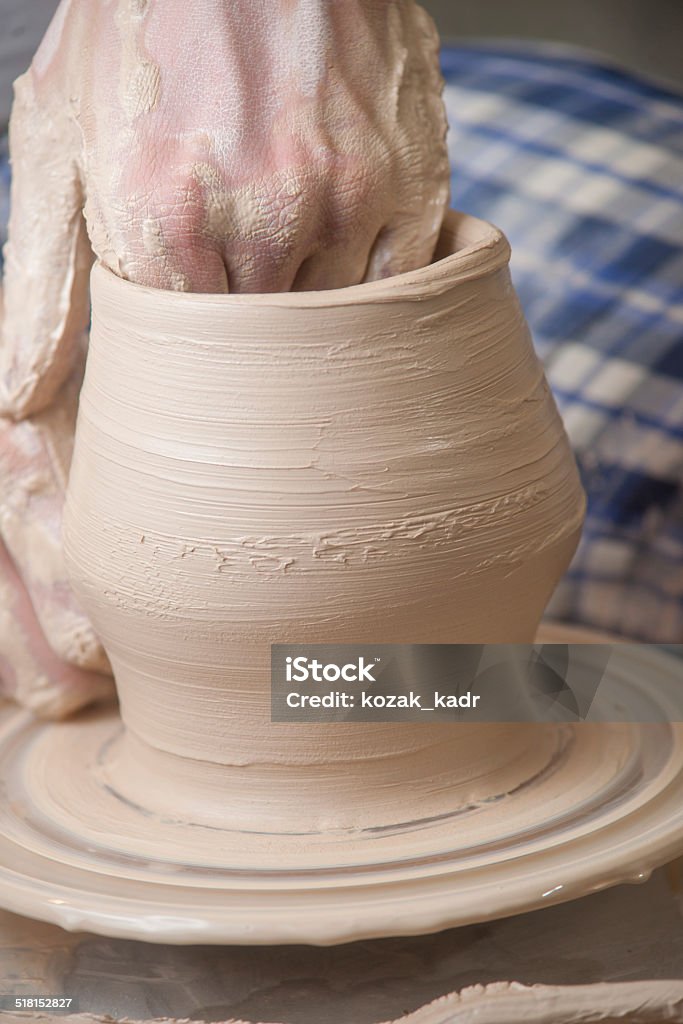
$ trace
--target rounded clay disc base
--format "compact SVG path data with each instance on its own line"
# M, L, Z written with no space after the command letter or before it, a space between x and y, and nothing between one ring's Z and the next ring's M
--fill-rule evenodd
M598 692L600 722L557 725L557 743L542 771L508 793L436 818L422 818L406 793L406 822L389 828L323 831L299 835L225 829L160 817L123 798L110 787L99 767L122 727L115 708L96 709L66 723L38 723L27 713L7 704L0 712L0 778L4 779L0 811L0 901L7 909L76 930L168 943L338 943L362 938L419 933L495 918L574 898L622 881L635 881L683 850L683 696L680 662L644 647L620 661ZM616 707L626 705L637 719L663 719L646 724L614 723ZM554 632L553 641L591 642L589 636Z

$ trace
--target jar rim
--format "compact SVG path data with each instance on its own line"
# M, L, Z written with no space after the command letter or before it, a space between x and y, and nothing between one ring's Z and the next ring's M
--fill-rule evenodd
M510 246L503 232L493 224L464 212L449 209L445 216L434 259L427 266L379 280L338 288L313 291L242 293L201 293L165 290L132 282L118 275L99 260L94 265L90 276L97 286L119 291L125 289L141 300L145 294L156 301L161 292L166 296L164 301L176 305L212 307L243 306L277 307L297 309L341 306L407 299L419 299L445 292L458 283L483 277L509 264Z

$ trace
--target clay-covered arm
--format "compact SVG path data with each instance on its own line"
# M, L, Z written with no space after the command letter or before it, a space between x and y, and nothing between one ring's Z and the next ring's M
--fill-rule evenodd
M76 404L85 355L85 330L89 316L88 275L93 259L83 216L83 195L78 166L81 139L70 102L72 93L59 69L46 76L60 22L59 12L29 71L17 80L10 126L12 181L8 242L4 251L4 276L0 299L0 632L0 694L10 696L41 714L59 717L99 696L110 687L108 661L88 620L78 606L67 579L61 543L61 516L73 441ZM60 67L68 65L62 51Z
M10 124L12 179L8 241L4 250L4 315L1 326L0 363L0 414L17 420L37 412L49 405L83 356L81 340L88 318L88 273L93 260L83 220L83 192L79 178L77 159L79 150L78 129L63 95L41 83L33 68L15 82L15 97Z

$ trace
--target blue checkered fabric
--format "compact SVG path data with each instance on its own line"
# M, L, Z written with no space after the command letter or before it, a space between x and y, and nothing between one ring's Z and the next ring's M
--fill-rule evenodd
M511 239L513 277L578 458L589 501L586 527L580 548L551 605L553 616L649 641L682 642L683 636L683 99L657 87L587 59L536 46L510 47L445 48L443 55L453 174L453 205L499 224ZM0 222L6 218L8 173L0 151Z
M453 205L499 224L512 242L512 275L577 456L588 499L587 522L579 550L549 609L557 617L649 641L683 642L683 99L619 71L548 48L479 47L447 49L443 54L450 133Z

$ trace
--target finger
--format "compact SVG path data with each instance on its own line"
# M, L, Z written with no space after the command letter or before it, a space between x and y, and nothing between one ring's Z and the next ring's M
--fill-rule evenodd
M371 248L371 239L351 239L346 245L333 245L322 248L304 260L298 270L291 289L297 291L333 289L345 287L360 283L365 279Z
M231 293L270 293L290 291L302 262L313 246L310 240L316 226L311 227L311 216L300 213L300 204L294 204L286 219L281 210L271 208L271 203L264 199L260 212L254 214L254 223L250 228L242 224L239 218L235 218L236 228L231 224L231 229L220 237L224 261L227 269L228 288ZM246 218L244 209L240 214Z
M285 292L290 290L301 262L311 247L310 242L315 227L318 195L308 177L301 172L271 174L261 180L236 188L227 187L219 170L205 166L193 184L199 231L220 249L227 272L228 290L233 293Z
M432 261L444 212L440 209L438 217L421 215L401 215L385 226L379 233L372 247L367 266L364 281L373 281L383 279L426 266Z
M167 151L158 151L158 140L145 137L143 124L138 144L141 148L133 153L125 167L119 187L127 198L101 211L102 219L113 219L114 229L107 233L118 240L116 252L110 249L98 253L103 263L125 278L141 285L166 290L206 293L224 293L229 289L221 243L206 231L203 188L182 163L175 163Z
M79 607L69 584L64 563L61 540L61 517L72 445L78 380L74 380L60 395L61 401L54 403L46 412L18 423L0 419L0 532L29 594L44 635L58 657L81 668L102 672L109 671L107 658L91 626Z
M24 706L45 717L58 718L66 716L79 708L113 694L113 681L108 677L69 666L58 658L46 641L34 613L30 598L4 545L0 541L0 691L6 696L16 700Z
M227 269L229 292L234 293L268 293L287 292L292 289L302 258L301 250L293 252L285 248L265 244L259 247L246 248L238 246L228 248L225 258Z
M135 283L159 289L203 293L224 293L228 291L228 276L221 254L214 249L197 242L186 243L175 237L163 259L144 257L140 259L131 258L127 259L126 277Z
M15 97L10 123L10 153L13 167L8 241L5 247L4 302L0 344L0 412L18 419L47 406L84 353L80 343L88 318L88 275L92 259L82 216L82 197L77 168L78 140L65 98L50 94L37 95L33 72L29 71L15 82Z
M321 202L318 206L313 200L308 210L298 209L302 220L292 225L289 232L278 231L265 221L262 228L263 235L248 246L241 242L226 242L225 255L231 292L276 292L330 289L344 287L361 282L365 275L371 248L378 226L377 220L365 217L365 223L359 224L359 217L345 211L345 215L336 216Z
M203 293L224 293L228 291L228 277L221 249L213 240L203 235L193 216L180 214L176 208L158 211L154 216L138 217L136 232L127 241L125 258L119 257L119 266L125 269L126 278L138 284L159 289Z

